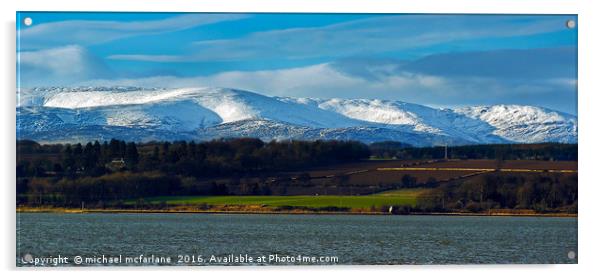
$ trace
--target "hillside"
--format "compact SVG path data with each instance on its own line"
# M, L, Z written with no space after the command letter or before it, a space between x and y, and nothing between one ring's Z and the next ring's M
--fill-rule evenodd
M513 105L478 106L453 109L442 109L397 101L370 99L328 99L272 97L242 90L222 88L190 88L168 89L126 87L80 87L76 88L37 88L21 91L18 96L17 119L17 135L19 139L30 139L42 142L79 142L117 138L132 141L167 140L205 140L224 137L255 137L266 141L291 139L310 140L324 139L355 140L364 142L397 141L417 146L505 143L526 143L549 142L577 143L577 117L540 107Z

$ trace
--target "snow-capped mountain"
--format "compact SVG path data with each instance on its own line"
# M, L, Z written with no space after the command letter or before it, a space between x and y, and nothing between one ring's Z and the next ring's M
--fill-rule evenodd
M518 142L577 142L577 117L568 114L538 107L513 105L496 105L494 106L478 106L455 109L454 112L467 116L476 120L480 120L487 123L495 128L492 134Z
M302 139L306 140L325 139L340 139L372 142L389 140L402 142L417 146L426 146L444 144L455 145L485 143L524 142L560 142L573 143L577 141L577 117L539 107L511 105L479 106L456 109L440 109L397 101L357 99L329 99L272 97L241 90L221 88L189 88L173 89L122 87L79 87L75 88L37 88L19 91L17 113L17 136L21 139L30 139L42 142L73 142L116 138L135 141L166 140L205 140L224 137L255 137L267 140Z

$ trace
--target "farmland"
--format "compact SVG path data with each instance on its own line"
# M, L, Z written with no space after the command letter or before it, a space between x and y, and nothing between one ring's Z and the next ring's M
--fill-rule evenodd
M552 161L530 160L509 160L500 162L501 168L516 169L552 170L577 170L577 161ZM494 160L461 160L457 161L444 161L424 165L429 167L450 168L496 168L498 163Z
M307 170L308 177L307 186L297 185L301 172L290 172L277 174L278 179L287 183L288 193L283 195L238 195L216 196L164 196L147 198L143 201L150 204L179 205L193 205L226 206L231 205L273 207L295 207L318 208L333 207L355 209L379 208L385 206L408 206L415 207L419 198L428 197L434 187L455 181L471 181L492 171L471 171L462 169L494 168L500 163L492 160L419 161L386 160L379 160L333 166L329 168L324 167ZM525 177L545 177L554 174L534 173L526 171L561 170L576 172L577 167L576 162L532 161L516 161L503 161L503 167L526 172ZM399 188L405 175L415 178L416 188ZM257 183L260 178L246 177L243 183ZM423 170L419 171L411 170L395 170L407 166L414 166ZM564 177L571 174L563 174L555 174ZM130 206L135 201L129 201ZM507 176L501 172L502 177Z
M17 187L17 204L25 206L100 209L169 209L229 211L284 210L383 212L385 208L395 207L407 213L408 207L421 212L440 212L461 211L480 212L497 209L577 212L577 173L576 146L551 144L543 146L533 145L531 149L508 145L494 146L453 147L450 160L441 152L443 148L405 148L388 157L358 142L275 142L265 143L255 139L237 139L197 143L191 142L136 143L113 140L102 144L98 142L81 145L40 145L34 142L18 142Z
M429 190L421 189L404 189L371 195L357 196L336 196L332 195L322 196L223 196L189 196L159 197L151 198L146 201L152 204L156 204L164 202L168 205L199 205L203 204L210 205L258 205L275 207L282 206L286 206L316 208L333 207L346 208L364 208L388 206L395 205L404 206L402 205L415 206L417 197L421 194Z
M434 185L488 172L478 169L486 169L493 170L500 167L506 170L525 172L534 171L538 172L551 171L566 171L572 173L577 173L577 161L547 161L525 160L511 160L500 162L493 160L421 160L371 160L362 162L311 169L304 172L290 172L279 174L279 179L291 181L290 189L293 193L302 194L304 189L309 194L325 192L316 192L314 188L318 185L322 188L335 187L344 184L354 189L345 192L331 190L325 193L346 194L369 194L398 187L405 175L415 179L415 186L424 185L430 183ZM311 180L307 183L314 186L295 189L295 181L304 173L308 175Z

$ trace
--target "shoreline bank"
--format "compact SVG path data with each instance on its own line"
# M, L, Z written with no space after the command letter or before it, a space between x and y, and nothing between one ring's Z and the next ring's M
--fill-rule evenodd
M206 214L288 214L311 215L394 215L449 216L473 216L522 217L560 217L577 218L579 214L569 213L530 213L508 212L482 212L478 213L464 212L412 212L405 214L395 214L382 212L366 211L345 211L341 212L335 211L320 211L300 210L296 209L292 210L279 210L262 208L262 210L241 210L240 208L234 209L208 209L208 210L188 208L156 209L121 209L117 208L95 209L84 209L49 207L16 207L16 213L56 213L75 214L98 213L133 213L146 214L169 213Z

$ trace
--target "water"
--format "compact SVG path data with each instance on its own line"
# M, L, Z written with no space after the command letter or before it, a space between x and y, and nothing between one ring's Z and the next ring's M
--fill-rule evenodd
M22 266L22 258L28 254L27 259L46 257L66 257L71 260L66 265L74 265L74 257L122 256L122 266L125 257L153 256L172 259L169 264L208 265L225 264L209 260L223 257L245 255L251 258L273 255L297 257L335 257L326 262L326 258L312 264L460 264L483 263L577 263L577 258L570 259L568 255L571 250L577 254L577 218L518 217L382 216L328 215L287 215L189 214L79 214L19 213L17 217L17 263ZM275 262L275 257L273 262L261 263L255 261L242 264L308 264L307 258L296 258L296 262ZM144 264L158 264L152 261Z

